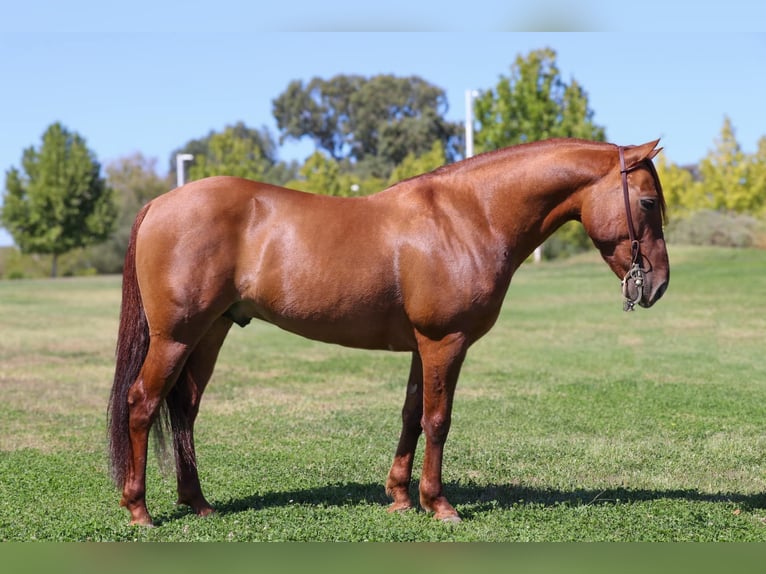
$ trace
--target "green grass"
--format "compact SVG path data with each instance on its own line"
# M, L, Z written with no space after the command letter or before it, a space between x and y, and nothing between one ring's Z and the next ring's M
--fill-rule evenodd
M593 253L567 262L524 266L514 278L504 310L495 328L470 350L458 387L443 473L448 496L465 520L457 525L443 525L419 510L390 516L383 487L397 438L409 358L406 354L363 352L306 341L259 322L231 332L204 400L196 431L202 488L219 512L203 520L174 505L175 479L150 460L147 498L157 529L128 527L128 514L118 506L119 494L108 480L105 424L120 296L118 277L0 282L0 540L233 541L271 540L476 541L766 541L766 345L766 251L680 248L671 251L672 278L668 294L652 309L622 314L618 281ZM416 493L419 457L412 489Z

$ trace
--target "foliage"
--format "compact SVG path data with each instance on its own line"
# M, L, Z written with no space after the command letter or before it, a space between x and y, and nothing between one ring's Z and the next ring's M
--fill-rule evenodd
M746 156L736 139L730 119L726 116L719 138L715 141L716 147L701 162L699 167L705 196L710 208L738 213L755 213L761 211L766 205L766 164ZM761 142L761 150L766 145Z
M410 152L392 172L388 182L391 185L408 178L429 172L445 164L446 160L443 146L440 140L436 140L429 151L417 157L414 152Z
M745 154L736 139L734 128L729 118L725 118L720 135L716 140L714 149L696 166L685 168L671 163L661 154L656 163L665 194L670 216L666 233L669 243L742 247L766 247L766 152L766 137L760 139L758 151L754 154Z
M8 335L0 343L2 398L0 408L0 541L253 541L258 540L495 541L766 541L763 410L766 393L762 347L763 314L752 312L763 303L765 251L689 248L672 250L673 283L656 308L623 315L617 281L595 254L520 268L494 330L470 349L458 386L445 461L446 492L465 519L460 525L443 525L421 511L389 515L383 485L398 436L409 358L402 354L351 350L302 339L261 322L231 332L202 403L196 438L203 488L219 512L203 520L174 504L175 477L162 475L153 456L149 461L149 504L158 525L152 529L131 527L108 475L104 444L104 404L109 391L120 296L119 277L0 283L0 322ZM412 490L415 495L422 462L421 438Z
M476 148L480 151L487 151L521 143L531 142L554 137L574 137L601 141L605 139L605 129L593 123L594 112L589 108L587 95L582 86L574 79L568 84L563 81L556 63L556 52L550 49L531 51L526 57L519 55L512 66L510 76L501 76L495 88L483 92L475 101L475 116L480 126L475 135ZM591 243L582 227L571 222L558 230L543 246L543 257L550 259L571 255L591 248Z
M351 184L342 179L338 162L319 151L317 151L308 157L298 172L302 179L289 182L287 186L313 193L334 196L347 196L351 194Z
M207 153L195 155L194 162L190 169L189 174L190 179L194 180L217 175L226 175L246 178L254 180L263 180L266 173L272 163L254 137L249 137L249 134L239 132L236 127L226 127L223 132L211 134L207 142Z
M728 247L757 247L766 248L766 222L751 215L708 210L697 210L685 217L671 220L666 231L667 240L673 244L700 245L706 245Z
M225 127L221 132L212 131L205 137L192 140L171 154L171 176L175 178L176 162L176 153L190 153L195 157L189 172L190 180L216 175L230 175L277 184L282 184L295 176L295 166L278 161L277 156L277 146L267 127L260 130L247 127L244 123L240 122L234 125Z
M766 136L762 136L758 142L758 147L756 152L750 159L751 165L750 178L749 180L752 187L752 195L757 197L756 203L760 206L756 213L762 217L766 217Z
M15 246L0 248L0 279L20 279L43 278L50 276L53 262L53 255L29 254L24 254ZM95 265L90 253L91 248L77 248L59 256L56 263L58 275L64 277L87 276L95 275L101 270Z
M117 159L106 166L107 180L110 187L114 190L119 208L119 215L115 230L107 241L89 249L89 257L92 264L100 273L117 273L122 271L123 262L128 243L131 228L136 215L145 203L167 191L173 187L168 177L162 178L157 173L157 159L147 158L138 152L132 155Z
M21 171L12 167L6 174L6 193L0 219L23 253L52 254L52 275L56 276L58 256L69 251L105 240L111 233L117 214L112 192L100 174L100 165L80 135L70 132L59 123L54 123L43 133L41 148L30 147L23 151Z
M316 151L309 156L299 170L299 177L286 183L286 187L323 195L348 197L368 195L383 189L385 185L384 181L376 177L361 177L357 174L344 171L339 162L320 151Z
M530 52L526 57L519 55L512 66L510 76L501 76L495 88L483 92L475 101L475 116L480 126L475 135L476 150L486 151L520 143L531 142L554 137L574 137L604 141L605 129L593 123L594 112L589 108L586 91L574 79L568 84L563 81L555 60L557 52L547 48Z
M543 258L550 260L565 258L590 250L595 249L591 240L581 223L577 221L570 221L561 226L551 237L546 240L542 246Z
M670 163L662 155L657 162L658 173L662 182L671 217L682 218L701 210L705 211L712 210L724 213L748 213L754 215L766 215L766 137L760 139L758 151L754 154L745 154L736 139L734 129L729 118L725 118L719 137L715 142L715 146L699 164L690 168L682 168Z
M443 90L416 76L401 78L391 75L379 75L368 78L356 75L338 75L328 80L316 77L306 83L295 79L273 102L273 113L281 133L280 140L310 137L318 148L323 150L336 160L347 160L347 168L364 174L386 178L390 175L392 169L410 153L421 155L429 150L435 140L441 141L448 158L453 159L457 152L459 125L443 119L447 109L447 100Z
M654 161L661 184L668 208L668 215L670 219L682 217L702 207L701 192L701 186L698 181L694 181L694 175L690 169L681 167L668 161L665 152L662 152Z

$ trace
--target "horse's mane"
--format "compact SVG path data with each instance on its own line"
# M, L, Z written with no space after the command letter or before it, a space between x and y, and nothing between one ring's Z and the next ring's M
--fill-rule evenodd
M549 139L522 143L484 152L456 162L443 165L431 171L404 179L388 187L388 189L416 179L428 179L436 177L447 176L479 165L483 163L496 161L499 156L511 156L532 151L536 148L545 148L566 145L592 149L617 148L616 144L576 138L553 138ZM660 204L660 208L663 221L666 221L666 202L660 179L653 161L646 157L638 163L649 171L654 180Z

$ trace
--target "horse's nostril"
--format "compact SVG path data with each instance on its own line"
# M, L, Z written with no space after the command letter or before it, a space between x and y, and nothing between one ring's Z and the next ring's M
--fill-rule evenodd
M664 294L667 289L668 285L668 281L664 281L659 287L656 291L654 299L654 302L658 301Z

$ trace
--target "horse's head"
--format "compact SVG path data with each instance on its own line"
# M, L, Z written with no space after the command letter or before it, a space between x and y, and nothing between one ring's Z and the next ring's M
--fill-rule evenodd
M663 232L663 224L665 213L665 203L660 182L652 160L659 152L657 140L642 145L615 148L609 159L610 166L605 175L592 185L582 204L581 211L582 223L604 259L617 276L623 280L622 286L625 299L625 310L632 310L635 303L643 307L650 307L664 294L669 282L669 264Z

